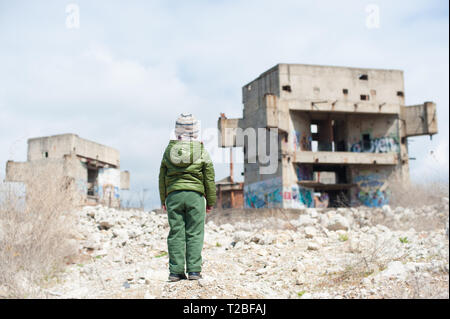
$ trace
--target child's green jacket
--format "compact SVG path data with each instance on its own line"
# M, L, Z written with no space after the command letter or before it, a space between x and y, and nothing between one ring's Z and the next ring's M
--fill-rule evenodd
M196 191L204 195L208 206L214 206L216 201L215 174L213 164L209 155L202 142L198 141L193 141L171 140L168 145L164 153L160 168L159 179L159 188L161 205L165 205L166 196L173 191L180 190L189 190Z

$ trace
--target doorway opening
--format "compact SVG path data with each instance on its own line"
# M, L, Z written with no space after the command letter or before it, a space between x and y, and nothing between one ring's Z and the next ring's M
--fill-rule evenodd
M96 191L98 183L98 168L94 167L89 167L88 165L87 170L87 195L90 196L97 196Z

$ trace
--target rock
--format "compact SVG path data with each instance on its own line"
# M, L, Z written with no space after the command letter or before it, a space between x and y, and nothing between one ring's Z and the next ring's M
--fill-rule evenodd
M236 243L240 242L244 242L248 240L251 234L250 232L244 231L236 231L234 234L233 239Z
M255 243L261 245L268 245L276 242L276 237L272 235L268 234L262 234L258 233L260 234L255 234L250 240L251 243Z
M128 234L125 230L125 232L118 235L114 238L114 242L120 247L121 246L127 245L126 244L129 240Z
M348 230L349 228L349 223L346 218L342 216L337 214L330 218L329 223L328 221L327 229L332 231L341 230Z
M389 205L383 205L382 208L383 212L386 218L387 217L392 217L393 215L392 210Z
M151 281L167 281L168 275L169 275L167 271L165 270L148 270L144 275L145 278L150 280Z
M259 243L264 245L268 245L276 243L277 239L276 236L275 236L271 234L265 234L261 241Z
M305 227L304 231L305 233L305 237L308 238L312 238L316 236L317 234L317 232L315 228L310 226L306 227Z
M329 218L326 214L322 214L321 216L320 214L320 222L321 226L326 227L328 226L329 222Z
M53 296L58 296L58 297L62 296L62 293L61 292L48 290L47 293Z
M320 249L320 245L316 242L312 242L308 243L307 249L309 250L316 251Z
M373 284L373 278L367 277L363 279L362 282L364 286L369 287Z
M276 243L285 244L291 241L293 241L292 236L286 233L280 233L282 234L277 234L276 239Z
M223 224L219 226L219 230L223 230L223 232L228 233L232 233L234 231L234 227L230 224Z
M387 227L383 225L379 224L375 227L382 232L389 233L390 231L391 230Z
M315 224L315 220L309 216L305 214L304 215L300 215L298 219L298 226L310 226Z
M108 253L105 249L102 249L98 250L95 254L95 256L98 256L103 257L107 255Z
M245 248L244 247L245 244L242 242L237 242L234 246L234 248L239 249Z
M263 256L267 256L267 251L265 249L261 249L256 252L258 254L256 255Z
M262 275L266 273L267 273L268 269L266 268L260 268L256 270L256 274L258 275Z
M124 238L128 239L128 231L125 229L114 229L113 231L113 235L116 237L120 238Z
M330 210L332 211L328 211L326 214L328 218L331 218L335 216L336 215L336 211Z
M308 208L308 212L310 217L312 218L316 218L318 217L318 213L317 213L316 209L312 208Z
M315 242L321 246L325 245L327 243L327 239L326 238L318 237L316 239L315 237Z
M358 253L361 252L360 247L360 243L358 239L350 237L347 242L348 242L348 247L350 252L354 253Z
M381 278L393 278L405 280L408 272L406 267L399 261L393 261L388 264L388 265L386 269L378 274L377 276Z
M136 238L143 234L142 230L135 228L128 230L128 237L132 239L135 238Z
M86 241L84 241L83 247L89 249L95 250L96 249L101 249L102 247L100 240L100 236L98 233L94 233L90 235Z

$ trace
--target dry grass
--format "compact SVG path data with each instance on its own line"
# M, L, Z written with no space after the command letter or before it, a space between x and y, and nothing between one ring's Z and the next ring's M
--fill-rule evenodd
M74 186L67 179L59 179L49 174L35 174L32 179L27 182L26 189L26 196L11 183L0 183L0 297L7 298L31 298L41 296L40 286L59 271L63 265L65 258L75 253L75 246L70 237L75 224L71 213L72 203L71 193Z
M355 286L359 285L363 279L372 274L385 269L388 263L391 259L386 252L387 242L376 239L371 246L364 249L358 244L351 248L352 256L343 260L343 270L338 272L329 274L318 286L323 287L330 287L350 285Z
M315 288L324 289L328 289L345 290L349 287L364 287L363 280L368 277L384 270L391 261L399 261L403 263L407 262L410 257L409 252L405 252L403 255L394 257L387 248L393 244L387 240L376 239L371 243L360 243L347 247L352 254L342 260L342 270L334 273L327 273L322 280L319 280ZM385 287L377 292L376 298L415 299L432 299L441 298L448 299L448 273L443 272L432 276L428 273L429 277L424 277L417 273L412 273L408 274L406 280L389 280L388 283L374 283L372 287Z
M422 183L404 182L398 176L394 175L388 181L390 193L390 207L402 207L411 208L422 207L428 205L432 205L439 204L443 197L449 197L449 186L448 181L446 182L437 180L435 181L425 181Z

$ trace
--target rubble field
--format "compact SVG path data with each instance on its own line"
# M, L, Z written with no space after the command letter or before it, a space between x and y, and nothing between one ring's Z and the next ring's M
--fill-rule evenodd
M449 298L449 246L448 237L449 201L446 196L434 205L417 208L370 208L366 207L289 210L274 209L258 210L214 211L207 216L203 254L203 279L196 281L183 280L175 283L168 282L167 236L169 229L166 214L162 212L133 210L120 210L99 206L82 208L77 212L79 219L74 241L79 245L80 255L69 262L64 272L46 282L42 293L49 298Z

